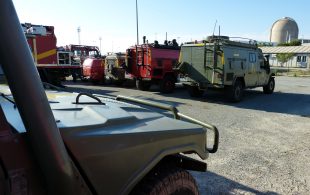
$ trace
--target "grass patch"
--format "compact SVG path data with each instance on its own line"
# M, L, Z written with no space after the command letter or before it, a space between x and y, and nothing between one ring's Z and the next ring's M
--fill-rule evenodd
M310 78L310 70L308 69L288 69L290 70L286 69L278 69L275 68L271 70L275 73L276 76L285 76L300 77L309 76Z

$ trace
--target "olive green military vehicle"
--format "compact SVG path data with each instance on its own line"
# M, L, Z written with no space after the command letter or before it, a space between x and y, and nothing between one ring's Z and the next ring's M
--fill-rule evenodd
M199 194L196 183L187 170L206 171L207 165L204 161L192 159L186 154L197 154L203 160L207 158L209 153L215 153L218 147L218 131L214 126L200 122L180 113L173 107L122 96L114 98L84 93L72 93L53 90L45 91L41 82L13 5L12 0L2 0L0 4L0 63L7 78L8 86L1 86L0 109L0 194L29 194L33 195L50 194L54 195L105 194ZM145 105L172 111L174 119L134 104ZM214 141L207 145L207 133L213 130ZM52 89L51 85L44 84Z
M210 36L207 41L203 41L199 43L191 43L182 45L180 55L179 62L176 68L184 77L181 82L188 87L190 95L196 97L201 96L207 88L221 88L225 89L228 96L231 100L237 102L241 100L243 96L243 90L247 88L263 87L264 94L272 94L275 86L274 73L271 72L269 64L268 56L263 56L262 50L258 48L256 42L250 40L248 43L232 41L226 36Z

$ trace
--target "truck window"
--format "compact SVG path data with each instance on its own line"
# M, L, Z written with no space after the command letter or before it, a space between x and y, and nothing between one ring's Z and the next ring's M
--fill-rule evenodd
M249 53L249 62L251 63L255 63L256 61L256 54L254 53Z

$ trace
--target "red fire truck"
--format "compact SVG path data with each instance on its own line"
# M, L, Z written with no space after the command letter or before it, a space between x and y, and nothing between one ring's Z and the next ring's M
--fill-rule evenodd
M82 65L85 59L88 58L93 57L97 58L101 57L100 51L98 47L97 46L79 45L70 44L70 45L65 46L65 47L67 51L71 51L73 55L72 60L73 58L74 63Z
M71 44L63 47L66 49L64 50L72 52L72 64L76 65L80 65L80 70L75 72L72 76L73 77L73 81L75 81L78 77L82 79L82 80L87 79L91 80L95 82L103 80L103 70L100 68L104 68L102 60L103 58L100 53L98 46L78 45ZM87 59L92 59L87 61L84 65L84 61ZM94 66L92 69L92 64L94 64Z
M41 79L43 82L47 82L56 85L61 85L61 80L75 72L80 69L80 65L72 64L71 57L72 56L71 52L60 49L58 49L56 45L57 41L56 37L54 33L54 27L52 26L35 25L28 23L24 23L26 24L21 24L26 37L30 48Z
M169 93L174 90L177 79L177 75L173 70L173 66L177 63L179 55L180 49L175 39L171 42L165 41L165 44L158 44L157 40L154 44L145 43L145 36L144 39L143 44L130 47L126 52L127 56L127 62L126 64L127 68L127 72L133 75L136 80L136 87L141 90L148 90L152 84L160 84L160 91L164 93Z

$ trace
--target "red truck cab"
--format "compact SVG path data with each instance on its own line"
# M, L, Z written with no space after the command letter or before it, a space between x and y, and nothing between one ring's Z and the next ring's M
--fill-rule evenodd
M92 83L97 84L101 82L104 82L105 78L105 72L104 74L105 66L105 62L104 58L86 58L83 63L83 77L91 81Z

